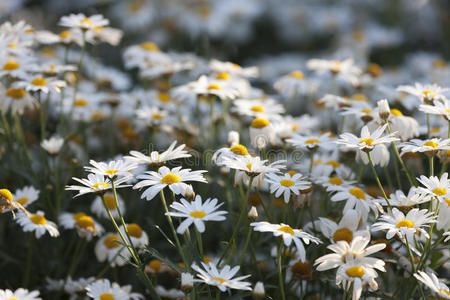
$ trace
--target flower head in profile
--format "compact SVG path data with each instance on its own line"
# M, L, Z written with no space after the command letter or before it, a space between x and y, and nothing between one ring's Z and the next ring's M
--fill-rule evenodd
M43 299L39 297L40 292L38 291L30 291L26 289L22 288L18 288L18 289L14 291L7 289L0 289L0 299L3 300L41 300Z
M59 237L59 232L55 223L50 221L45 218L43 211L37 211L36 213L28 215L20 211L16 220L22 227L24 232L34 232L37 239L43 236L47 231L51 237Z
M419 106L419 110L424 112L428 114L431 114L441 116L447 121L450 121L450 102L448 99L444 98L438 101L434 101L431 105L429 104L422 104Z
M41 146L49 155L56 156L60 151L64 143L64 139L58 136L54 136L49 139L46 139L41 142Z
M171 169L164 166L159 168L158 172L153 171L149 171L144 174L137 177L140 181L132 189L139 189L145 187L149 187L142 193L141 198L146 198L147 200L151 200L161 191L167 186L175 195L184 194L189 185L185 182L193 181L207 183L206 179L203 177L203 173L208 172L205 170L201 170L191 171L191 169L183 169L180 167L176 167Z
M209 285L217 287L220 291L224 292L228 289L251 290L251 283L243 281L243 280L251 276L248 275L232 278L236 275L240 268L238 265L232 268L228 265L225 265L223 268L219 269L215 264L211 262L207 264L202 262L201 264L203 268L194 263L191 268L198 272L197 276L201 279L197 279L194 281L205 283Z
M102 195L106 192L112 188L111 180L103 175L95 174L88 174L87 178L83 178L81 179L73 177L72 179L82 184L83 185L72 185L66 186L66 190L71 190L78 191L78 193L75 197L90 193L93 193L98 195ZM130 186L122 184L127 181L130 177L123 177L114 181L115 185L115 188L122 188Z
M446 284L439 280L439 278L433 273L428 274L428 273L422 271L418 271L414 276L417 280L421 281L424 284L430 289L431 289L438 299L450 299L450 289Z
M202 233L205 231L204 221L221 221L225 220L225 216L223 216L229 212L217 209L223 205L223 203L217 204L218 200L216 198L212 199L208 198L202 204L202 200L201 196L197 195L194 201L190 202L183 198L180 199L180 202L174 202L169 206L176 211L174 212L169 212L165 214L169 216L185 218L185 220L178 226L177 231L179 234L183 234L188 228L188 227L194 223L198 231Z
M423 102L428 104L432 104L436 100L441 100L445 98L444 92L448 90L447 88L442 88L436 84L429 84L423 85L419 83L415 83L414 87L410 85L403 86L399 86L396 91L404 92L408 94L413 95L419 98Z
M330 132L326 132L318 135L309 135L305 136L296 134L292 136L292 138L285 140L290 144L299 149L310 150L322 149L325 150L332 150L334 146L333 143L332 135Z
M361 218L356 210L350 209L345 212L339 223L334 222L334 221L327 218L319 218L319 227L322 233L333 242L336 243L339 241L346 241L350 244L355 237L360 236L370 238L370 234L368 230L364 229L358 230L359 225Z
M381 127L379 127L371 134L367 126L362 127L360 138L350 133L344 133L340 135L340 139L335 143L342 145L347 148L354 149L358 149L363 151L368 152L372 151L376 145L389 143L400 140L395 137L395 133L388 134L384 136L382 136L388 124L386 124Z
M423 140L419 139L413 139L407 142L400 144L399 147L402 150L401 155L411 152L419 152L427 154L435 154L441 150L450 150L450 139L433 138L431 139L427 139Z
M96 281L95 281L86 286L87 296L95 300L132 300L145 299L141 294L131 292L131 286L129 285L121 287L120 285L114 282L111 283L108 279L101 279Z
M130 172L139 166L133 162L126 160L115 160L107 162L97 162L93 160L90 160L90 166L85 167L85 170L92 173L104 176L112 180L119 178L124 178L127 180L132 176Z
M110 22L101 15L93 15L88 17L81 13L77 14L71 14L68 16L64 16L60 19L59 24L60 26L72 28L76 28L80 29L84 31L91 30L95 30L103 27L108 25Z
M127 159L138 164L146 164L152 167L159 167L164 165L168 161L174 160L176 159L190 157L191 155L185 149L184 151L185 146L184 144L180 145L175 148L176 142L175 140L169 147L166 151L160 153L157 151L152 151L149 156L137 151L130 151L130 156L126 156L125 159Z
M92 218L83 212L76 213L62 213L58 218L60 226L65 229L75 229L80 237L85 237L88 241L92 239L92 237L102 233L104 231L103 227Z

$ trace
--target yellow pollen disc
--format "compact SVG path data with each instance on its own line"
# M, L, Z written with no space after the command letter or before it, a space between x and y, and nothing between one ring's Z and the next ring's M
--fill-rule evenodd
M249 154L247 148L244 146L240 144L239 144L230 148L230 151L237 155L239 155L244 156Z
M424 92L423 90L423 96L429 98L427 97L433 98L435 97L435 93L429 90L425 90Z
M101 112L96 112L92 114L91 117L92 120L98 120L104 117L104 114Z
M336 168L340 167L340 163L334 160L329 160L331 161L328 161L324 164L329 165L330 165L334 167L335 168Z
M342 185L344 181L338 177L335 177L331 178L327 181L330 183L334 185Z
M216 79L223 80L228 80L230 79L230 75L228 73L224 72L217 74Z
M19 298L15 297L10 297L5 300L19 300Z
M87 102L88 103L86 100L82 99L78 99L74 101L74 106L79 107L83 107L87 106Z
M339 241L345 241L349 243L353 240L353 235L352 231L347 228L343 228L336 230L333 236L333 238L336 243Z
M434 127L436 128L431 128L430 131L432 133L440 133L441 129L439 128L438 128Z
M433 141L429 141L425 143L424 142L424 146L432 147L433 148L437 148L435 147L439 146L439 144Z
M83 212L78 212L80 213L77 213L73 215L73 219L77 221L78 220L83 217L87 215Z
M116 209L116 203L113 196L111 195L105 195L104 198L105 201L109 210L113 210Z
M206 216L207 214L205 212L201 211L192 211L194 212L190 212L190 216L194 217L195 218L202 218Z
M441 68L445 68L447 66L446 62L440 59L435 59L434 61L433 59L432 65L435 67Z
M72 34L71 33L70 31L64 31L60 33L59 36L59 37L63 39L68 37Z
M170 96L166 93L160 93L158 94L158 98L161 102L165 102L166 103L171 101L171 100Z
M104 171L106 172L104 173L111 175L113 175L117 173L119 171L116 169L109 169Z
M160 120L164 118L163 117L161 114L156 113L152 115L152 118L156 120Z
M159 51L159 49L157 45L155 43L151 42L145 42L141 44L140 47L145 50L150 51L155 51L153 52Z
M361 199L365 200L366 198L365 194L363 190L359 188L353 188L349 190L349 193L359 199Z
M445 289L439 289L438 291L447 295L450 296L450 291Z
M250 170L251 170L252 166L252 163L250 163L246 165L247 169Z
M320 143L320 140L313 138L311 139L309 139L304 142L305 144L309 144Z
M361 278L365 273L363 269L361 267L355 266L353 267L351 267L346 270L346 274L350 277L357 277Z
M446 202L449 207L450 207L450 199L449 198L445 198L444 201Z
M142 229L139 225L135 223L132 223L127 226L127 230L130 235L134 237L139 238L141 237L143 233Z
M76 226L85 229L89 229L94 230L95 228L95 224L92 218L88 216L81 216L76 222Z
M38 214L34 214L30 216L30 219L34 224L39 225L45 225L47 222L44 216Z
M298 129L298 125L296 124L292 124L292 129L293 131L297 131Z
M203 262L207 264L213 261L212 260L211 258L207 256L203 256Z
M0 195L2 198L6 198L8 201L13 202L13 196L11 192L7 189L0 189Z
M91 20L87 17L85 18L81 21L82 24L86 24L90 26L94 25L93 24Z
M103 293L105 294L101 294L99 298L101 299L99 300L115 300L115 299L113 295L108 293Z
M379 76L383 73L382 68L378 65L374 63L370 63L367 69L368 72L373 75L378 77Z
M117 235L113 234L112 234L105 238L105 240L103 242L106 248L111 249L118 247L121 244L117 243L119 242L119 239Z
M360 143L364 143L368 146L371 146L374 141L373 139L369 138L364 138L366 139L361 139L359 143L362 144Z
M285 225L280 227L276 230L280 231L293 235L295 234L294 230L288 225Z
M148 264L149 267L157 272L161 269L162 263L160 260L154 259L155 260L151 260Z
M293 181L288 179L284 179L280 181L280 184L285 187L289 187L294 185L296 183Z
M400 221L396 224L397 229L398 228L405 227L410 228L414 227L415 224L412 221L405 219Z
M222 278L218 277L212 277L211 280L216 280L220 282L222 284L226 282L227 281Z
M403 116L402 112L400 110L396 109L392 109L391 108L390 113L396 116Z
M286 172L291 176L291 177L298 173L298 172L294 170L290 170Z
M7 70L9 71L18 69L20 66L17 62L13 61L11 61L7 62L3 67L3 70Z
M13 43L12 43L7 46L10 48L14 48L17 46Z
M261 106L256 105L256 106L251 107L251 111L256 112L261 112L261 113L265 112L264 108Z
M162 183L170 185L171 184L179 182L181 180L180 176L179 176L175 174L170 173L166 175L161 179L161 181Z
M28 202L28 198L24 197L20 198L17 200L17 204L18 203L22 205L24 205Z
M304 79L304 76L303 72L296 70L297 71L293 71L288 75L292 78L299 79Z
M269 121L266 120L262 118L257 118L252 121L251 126L252 128L256 128L260 129L265 127L269 125L270 124Z
M96 184L92 185L91 189L98 189L102 187L104 188L108 188L109 186L110 185L104 182L97 182L99 183L94 183Z
M6 93L7 96L16 99L22 99L25 95L25 90L23 89L16 89L12 88L7 90Z
M370 109L363 109L360 111L367 114L372 112L372 110Z
M38 86L44 86L48 83L47 82L44 78L40 77L38 77L34 79L31 82L31 84Z
M353 100L358 101L364 101L364 102L368 101L367 97L363 94L357 93L359 94L354 94L352 97Z
M208 86L207 89L210 90L219 90L222 88L218 85L216 84L212 84Z
M443 188L436 188L432 190L433 193L439 196L443 196L443 195L447 194L447 190Z

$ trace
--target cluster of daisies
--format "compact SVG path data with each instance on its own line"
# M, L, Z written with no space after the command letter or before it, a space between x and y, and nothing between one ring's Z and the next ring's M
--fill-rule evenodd
M450 299L450 291L445 278L450 268L450 180L447 173L450 151L450 89L433 82L437 71L447 75L450 69L443 60L433 60L432 68L417 77L383 69L363 55L363 59L339 58L331 52L328 57L307 59L299 69L293 69L263 85L261 68L213 59L209 61L191 53L164 52L155 42L145 41L125 46L121 54L125 71L104 65L97 51L100 43L119 46L124 32L109 26L109 20L99 14L88 16L80 13L64 16L59 20L60 32L37 30L23 21L0 25L0 88L2 184L0 191L0 219L6 230L0 235L0 245L12 243L12 247L4 249L5 270L20 270L3 279L8 289L0 290L0 299L38 300L42 298L95 299L101 300L239 298L251 296L256 299L334 298L338 292L344 298L427 298ZM27 248L26 253L13 253L18 247Z

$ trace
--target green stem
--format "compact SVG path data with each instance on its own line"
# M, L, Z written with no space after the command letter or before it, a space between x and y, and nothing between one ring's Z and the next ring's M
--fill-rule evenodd
M278 260L277 258L278 274L279 284L281 295L281 299L284 300L286 299L285 296L284 286L282 268L282 261L283 245L284 245L282 240L278 249Z
M215 96L211 96L209 97L210 105L210 139L209 143L211 150L214 146L215 134L214 112L215 106Z
M238 265L242 265L241 264L246 253L247 248L251 239L252 229L249 225L248 228L247 235L243 250L242 251L241 255L238 262Z
M382 193L389 208L390 209L392 209L391 205L388 199L382 186L376 171L372 160L370 152L366 152L368 156L369 161L373 174L374 175L378 186Z
M403 170L406 175L409 182L411 186L417 186L417 184L414 177L412 175L409 170L406 166L400 155L397 147L394 141L391 144L394 151L394 153L401 165ZM387 128L389 133L391 133L391 129L389 123L388 124Z
M203 247L201 234L197 229L195 226L195 230L198 246L201 260L202 258L203 260Z
M434 176L434 155L430 155L429 158L429 168L430 176Z

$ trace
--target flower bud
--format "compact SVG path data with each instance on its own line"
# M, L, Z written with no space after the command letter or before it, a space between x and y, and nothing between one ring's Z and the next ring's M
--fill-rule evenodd
M195 193L193 189L192 185L187 185L186 189L183 195L186 199L194 199L195 195Z
M230 147L235 145L239 144L239 141L240 137L238 132L236 131L230 131L228 134L228 144Z
M377 102L378 107L378 111L380 118L386 121L390 114L390 108L387 99L383 99Z
M255 206L252 206L250 210L249 211L247 216L250 221L256 221L259 215L258 214L257 210Z
M181 290L186 294L190 293L192 291L194 284L194 278L192 274L188 273L182 273L181 276Z
M261 282L257 282L255 285L255 286L252 293L253 299L263 299L265 297L265 293L264 284Z

